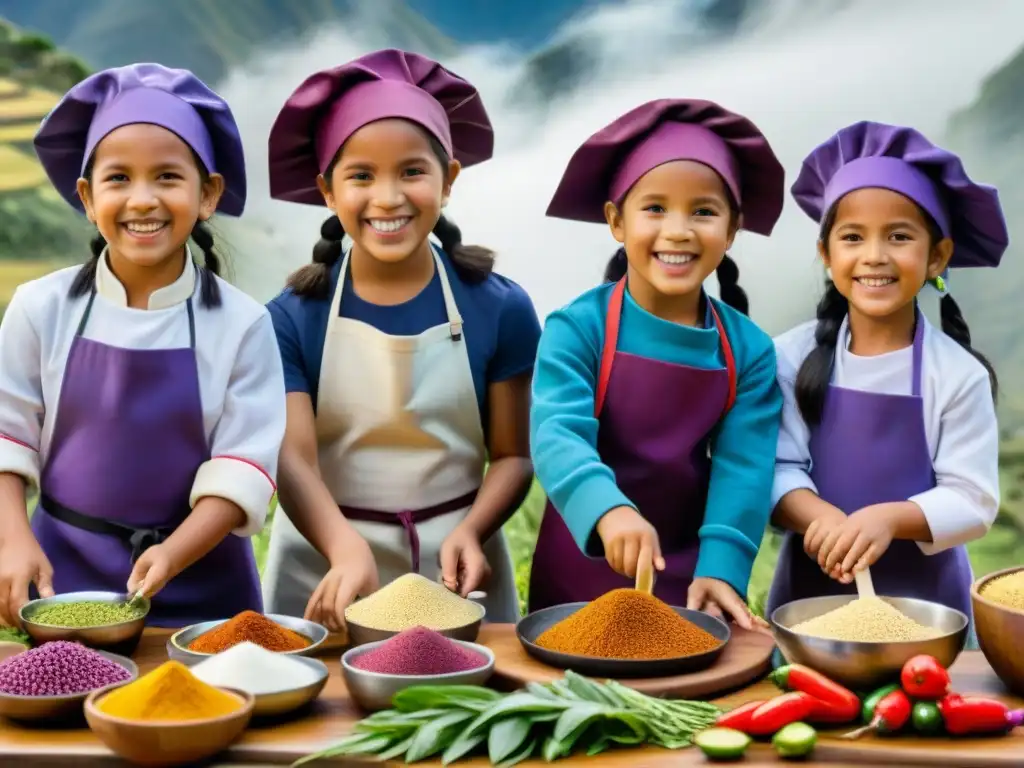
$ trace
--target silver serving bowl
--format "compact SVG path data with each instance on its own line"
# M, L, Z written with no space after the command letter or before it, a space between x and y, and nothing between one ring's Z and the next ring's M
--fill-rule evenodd
M203 634L229 619L221 619L203 622L186 627L174 633L167 641L167 652L170 659L179 661L187 666L191 666L216 654L206 653L189 650L188 646ZM328 637L328 630L319 624L300 618L278 614L263 614L269 619L286 628L296 632L310 640L310 645L305 648L293 651L280 652L284 655L299 656L313 656Z
M382 630L365 626L346 618L346 624L348 632L349 644L355 647L390 639L404 630ZM479 610L479 617L470 623L457 627L446 629L438 629L431 627L427 627L450 639L474 643L477 638L487 610L482 604L471 601Z
M803 664L852 689L867 690L898 680L902 667L907 660L919 654L932 655L947 669L964 649L968 632L968 617L961 612L943 605L919 599L883 597L885 601L919 624L934 628L943 634L928 640L892 642L853 642L819 638L791 631L791 627L840 607L856 599L857 595L843 595L797 600L779 607L771 614L770 621L777 645L788 662Z
M342 671L348 692L356 703L367 712L391 708L392 697L401 690L418 685L484 685L494 672L495 658L493 652L485 646L470 642L454 640L460 645L487 658L486 665L473 670L435 675L392 675L363 670L351 665L354 659L382 645L383 641L374 642L350 649L341 658Z
M0 693L0 716L19 721L30 722L59 721L77 717L82 714L84 701L93 691L86 691L80 693L56 696L25 696ZM117 687L136 680L139 674L138 666L129 658L104 651L97 651L101 655L126 669L131 676L128 680L107 687Z
M121 623L89 627L60 627L36 623L32 618L39 610L54 604L81 602L122 603L129 598L125 593L98 591L83 591L61 594L53 597L34 600L27 603L21 608L20 616L25 631L37 646L50 641L68 641L77 642L97 650L105 650L129 656L135 651L141 639L151 604L147 598L139 598L142 613L138 618Z
M274 717L283 715L299 709L317 698L325 687L329 677L329 669L322 660L300 656L294 656L295 661L317 672L317 679L306 685L268 693L261 693L247 685L241 687L241 689L253 694L255 699L253 717Z

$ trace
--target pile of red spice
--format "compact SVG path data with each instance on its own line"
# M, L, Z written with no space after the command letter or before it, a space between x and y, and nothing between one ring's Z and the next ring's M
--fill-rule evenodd
M568 654L604 658L646 660L683 657L710 651L722 643L715 636L682 617L658 598L634 589L617 589L608 592L542 633L537 639L537 645L555 651Z
M189 650L201 653L217 654L244 641L251 642L271 651L278 652L296 651L307 647L312 643L305 636L284 627L254 611L245 611L201 635L190 643Z
M363 670L377 673L403 675L436 675L477 669L487 664L487 658L481 654L467 649L432 630L419 626L401 632L373 650L355 657L351 665Z

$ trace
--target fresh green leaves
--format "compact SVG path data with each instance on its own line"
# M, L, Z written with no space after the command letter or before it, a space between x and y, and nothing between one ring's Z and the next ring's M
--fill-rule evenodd
M477 686L414 686L398 692L392 700L393 709L377 712L356 724L353 733L331 748L297 761L296 766L322 758L350 755L373 756L382 761L401 758L410 763L440 755L444 766L484 750L493 766L512 766L537 755L550 762L578 751L594 756L613 746L650 744L674 750L691 745L694 734L713 724L721 710L709 703L651 698L612 680L602 684L567 670L564 677L546 685L531 683L523 690L508 694Z

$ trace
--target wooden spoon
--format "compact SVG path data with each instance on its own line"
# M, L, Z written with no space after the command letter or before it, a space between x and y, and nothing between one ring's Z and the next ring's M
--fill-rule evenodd
M865 568L864 570L860 571L855 574L855 581L858 592L858 597L862 599L867 598L874 598L876 595L869 569Z
M652 595L655 583L655 571L652 560L642 560L638 562L635 586L636 590Z

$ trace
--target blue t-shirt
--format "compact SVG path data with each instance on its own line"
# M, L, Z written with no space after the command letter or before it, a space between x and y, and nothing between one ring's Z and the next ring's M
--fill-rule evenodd
M473 284L462 281L447 254L438 251L445 266L454 299L463 319L463 331L483 426L487 429L487 386L527 372L533 368L541 331L540 324L531 299L517 283L493 273L480 283ZM287 392L308 392L315 408L328 316L341 268L340 260L331 270L329 291L326 298L316 299L298 296L288 287L268 303L282 357ZM416 335L447 321L440 275L436 270L433 278L420 293L402 304L383 306L364 301L355 292L350 274L346 275L339 315L366 323L389 335Z

